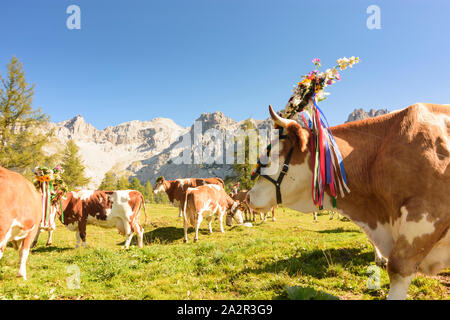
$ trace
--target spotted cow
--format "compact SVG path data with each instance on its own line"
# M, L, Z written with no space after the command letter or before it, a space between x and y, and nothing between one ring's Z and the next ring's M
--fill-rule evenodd
M434 274L450 266L450 170L450 106L419 103L402 110L374 118L342 124L331 128L333 134L342 154L349 187L352 192L337 200L337 211L357 224L367 235L378 249L382 256L388 258L387 267L390 280L390 288L388 299L405 299L411 281L417 271L427 274ZM271 155L270 160L273 165L278 166L277 173L269 176L276 180L288 153L293 151L288 170L280 187L283 205L304 212L314 211L315 207L311 198L312 162L308 146L310 142L310 132L296 122L281 118L269 107L270 114L275 123L282 128L287 137L279 141L279 155ZM277 203L275 187L269 180L259 177L247 196L250 206L255 209L266 210ZM327 189L324 202L325 209L333 210L332 199Z
M60 221L71 231L75 231L77 240L76 247L79 247L81 240L83 247L86 247L86 225L91 224L106 228L112 228L116 227L120 233L126 236L124 247L128 249L134 232L137 235L139 247L143 247L143 228L140 223L140 210L143 206L145 215L145 202L143 196L139 191L131 190L106 191L94 190L81 190L79 191L68 192L62 202L63 216L57 206ZM51 243L51 233L47 244Z
M219 221L220 229L222 233L224 232L223 225L223 219L226 213L226 224L231 227L233 218L238 224L243 224L243 218L242 213L239 209L239 202L235 201L226 193L222 187L214 184L210 184L197 187L198 188L188 188L186 192L186 198L184 204L183 216L184 224L184 241L187 242L187 232L189 224L195 228L195 233L194 242L198 241L198 232L200 225L204 218L208 221L210 234L212 231L212 225L213 217L216 216Z
M222 179L218 178L187 178L172 180L167 180L163 177L159 177L156 181L156 183L153 189L153 193L156 194L163 192L167 194L170 201L173 205L179 208L179 217L181 217L184 205L184 202L187 188L192 187L194 188L200 186L208 184L213 184L218 185L222 188L224 188L224 183Z

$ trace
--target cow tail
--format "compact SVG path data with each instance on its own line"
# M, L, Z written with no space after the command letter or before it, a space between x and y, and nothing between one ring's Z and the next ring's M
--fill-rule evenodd
M145 219L144 225L146 225L148 222L146 211L145 204L145 200L143 195L141 193L141 201L142 201L141 203L143 207L144 211Z
M185 196L185 199L183 209L183 219L184 219L186 224L189 224L187 218L186 212L188 199L188 195L189 193L187 189Z

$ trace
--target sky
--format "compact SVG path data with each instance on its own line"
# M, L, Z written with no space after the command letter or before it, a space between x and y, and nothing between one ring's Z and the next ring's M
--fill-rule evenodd
M3 0L0 4L0 74L5 75L7 64L15 54L23 64L27 81L35 84L34 107L41 107L54 123L80 115L99 129L133 120L149 120L159 117L170 118L183 127L189 126L204 112L220 111L237 121L248 118L263 119L268 117L268 104L282 110L291 95L293 86L314 67L311 60L317 57L322 60L322 70L335 65L336 59L346 56L360 56L361 63L342 72L342 80L329 88L330 96L319 105L332 125L343 123L355 108L374 109L385 108L392 110L403 108L417 102L450 104L450 39L449 35L450 1L446 0L348 0L344 1L328 0L317 1L295 0L131 0L124 1L78 0ZM65 10L74 3L81 9L81 29L67 29L66 22L70 15ZM366 20L372 15L366 11L371 4L380 7L380 29L368 29Z

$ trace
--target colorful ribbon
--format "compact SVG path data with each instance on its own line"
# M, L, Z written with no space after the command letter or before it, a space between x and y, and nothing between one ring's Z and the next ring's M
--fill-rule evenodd
M312 99L313 105L310 110L304 109L301 114L305 126L309 129L311 137L310 144L310 151L312 156L313 166L312 193L313 202L319 209L323 209L323 199L326 186L329 185L333 207L336 207L337 199L337 190L343 198L345 193L350 191L347 185L347 178L345 172L342 156L337 145L325 116L319 107L316 102L316 96L314 92Z

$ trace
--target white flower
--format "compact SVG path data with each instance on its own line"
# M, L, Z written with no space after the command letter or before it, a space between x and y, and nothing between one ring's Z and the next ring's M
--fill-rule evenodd
M316 96L316 97L319 102L325 99L327 99L325 98L331 94L327 92L326 92L323 90L322 90L318 92Z

